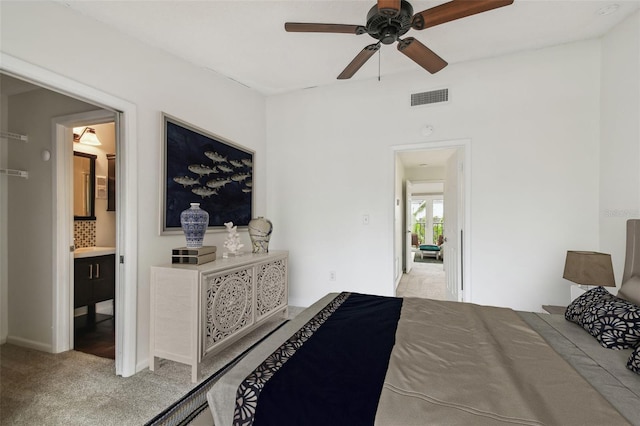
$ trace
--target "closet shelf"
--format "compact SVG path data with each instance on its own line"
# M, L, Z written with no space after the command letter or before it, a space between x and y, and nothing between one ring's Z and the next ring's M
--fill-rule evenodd
M28 177L28 173L27 171L11 169L4 169L0 168L0 175L4 175L21 177L27 179Z
M28 136L11 132L0 132L0 136L1 138L17 140L24 142L28 142Z

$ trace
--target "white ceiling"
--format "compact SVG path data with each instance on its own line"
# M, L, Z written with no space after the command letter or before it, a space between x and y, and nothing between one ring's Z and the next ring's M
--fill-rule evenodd
M369 35L297 33L284 32L284 22L315 22L365 25L367 12L376 0L331 1L327 0L233 1L212 0L112 1L56 0L70 8L201 67L207 68L267 95L331 84L348 84L335 78L363 47L375 41ZM412 30L406 35L416 37L451 64L586 39L599 37L639 8L640 0L515 0L515 4L420 31ZM379 65L381 76L422 69L398 51L394 44L380 48L380 58L373 56L351 80L377 78ZM415 13L446 2L442 0L412 0ZM602 7L619 4L617 12L607 15L597 14Z
M451 156L455 151L455 149L436 149L424 150L415 150L401 151L397 153L397 156L406 169L423 168L443 167Z

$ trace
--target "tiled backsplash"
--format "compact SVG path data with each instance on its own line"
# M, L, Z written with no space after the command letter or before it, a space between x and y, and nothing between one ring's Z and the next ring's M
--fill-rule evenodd
M76 248L90 247L94 247L96 244L96 220L78 220L74 222L74 244Z

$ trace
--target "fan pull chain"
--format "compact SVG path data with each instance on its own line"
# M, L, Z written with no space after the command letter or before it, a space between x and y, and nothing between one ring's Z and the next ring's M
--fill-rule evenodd
M378 52L378 57L379 61L378 66L378 81L381 81L381 75L380 77L381 69L381 49L379 49Z

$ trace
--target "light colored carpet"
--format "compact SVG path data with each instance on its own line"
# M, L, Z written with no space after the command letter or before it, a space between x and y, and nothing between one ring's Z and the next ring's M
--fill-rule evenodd
M0 345L0 425L142 425L185 394L197 384L190 383L191 371L189 366L163 359L154 373L147 369L127 378L116 376L114 361L75 351L58 354L52 354L24 348L9 344ZM267 322L220 353L208 358L202 365L202 379L215 372L282 322L281 316ZM289 318L300 312L302 308L290 308Z
M446 300L446 289L445 274L442 263L419 263L415 262L409 274L403 274L395 293L399 297L413 297L426 298L438 300Z

